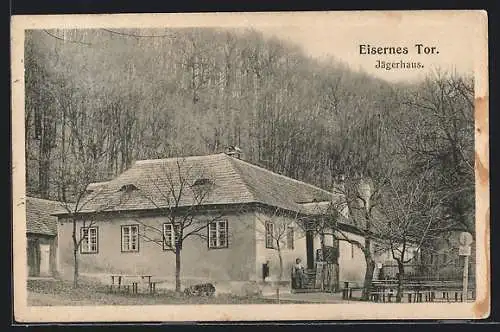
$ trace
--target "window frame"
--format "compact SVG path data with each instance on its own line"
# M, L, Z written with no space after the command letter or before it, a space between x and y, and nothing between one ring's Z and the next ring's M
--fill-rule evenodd
M95 254L99 253L99 231L98 226L81 226L80 229L80 239L81 241L79 247L81 255L82 254ZM87 248L85 251L83 244L84 244L83 235L84 230L88 230L87 236L89 236L90 230L91 229L95 229L96 233L95 240L96 238L96 250L91 252L90 247L90 243L87 239Z
M221 220L210 221L207 226L207 247L209 250L216 249L224 249L229 247L229 223L227 219L219 219ZM211 224L215 224L214 223L216 224L215 235L216 233L216 246L212 246L211 241ZM224 226L225 236L225 242L222 246L220 243L220 235L219 237L221 227L219 227L220 223L224 223L225 227Z
M139 234L140 230L139 224L131 224L129 225L121 225L121 237L120 242L121 252L124 253L134 253L139 252L140 248L140 238ZM136 249L131 249L132 237L132 230L133 226L137 228L137 234L136 232L137 240L137 244ZM129 239L129 249L124 249L124 228L128 228L130 233L129 234L130 238Z
M174 251L175 247L175 232L174 228L175 226L180 227L180 225L179 224L167 223L163 223L162 228L162 243L163 251ZM170 238L171 246L166 246L166 238L165 234L166 226L170 226L170 232L171 230ZM172 240L174 241L172 244Z
M275 249L274 242L274 236L275 226L273 222L271 221L266 221L265 224L265 247L268 249ZM269 231L268 226L271 226L272 230L271 231L270 238L269 235ZM268 242L269 238L270 239L271 243Z

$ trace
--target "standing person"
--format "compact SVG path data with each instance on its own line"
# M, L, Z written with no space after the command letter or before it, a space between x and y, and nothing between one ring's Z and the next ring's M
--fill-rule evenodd
M305 269L301 262L301 258L297 258L295 264L293 268L293 272L296 288L301 289L299 288L304 288L305 280Z
M266 263L263 264L262 273L263 271L262 279L263 277L263 282L266 282L268 280L269 274L269 260L266 260Z

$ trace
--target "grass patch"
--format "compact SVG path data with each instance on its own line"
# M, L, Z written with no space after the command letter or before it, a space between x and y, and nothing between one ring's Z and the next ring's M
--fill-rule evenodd
M264 304L277 303L272 299L267 299L255 296L237 296L229 294L222 294L212 297L191 297L178 294L172 290L160 290L160 293L152 295L148 294L111 293L107 286L96 282L92 282L83 280L79 282L79 287L75 289L71 282L56 280L28 280L28 305L35 306L74 306L97 305L155 305L178 304Z

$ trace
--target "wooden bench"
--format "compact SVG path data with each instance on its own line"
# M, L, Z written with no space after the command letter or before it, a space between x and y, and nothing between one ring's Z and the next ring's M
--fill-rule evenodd
M370 295L370 299L376 302L381 302L379 301L386 302L392 302L392 298L396 295L397 282L393 280L373 280L371 286Z
M152 275L128 275L118 274L116 275L111 275L111 282L110 289L112 293L116 289L119 291L123 289L129 294L132 288L132 294L139 294L139 283L146 281L148 285L149 294L156 294L156 281L151 281Z
M351 299L352 299L352 294L354 290L362 290L365 288L357 286L357 283L356 282L348 281L344 281L344 287L342 291L342 299L346 300ZM356 285L356 286L352 286L352 284Z
M449 302L454 301L456 302L463 301L462 287L461 282L445 280L408 280L403 282L402 297L407 298L408 302L433 302L438 300L438 294L442 292L441 300ZM398 284L397 280L391 279L393 280L375 280L372 282L372 286L370 294L370 299L377 302L381 300L386 303L386 297L390 303L392 298L397 292Z

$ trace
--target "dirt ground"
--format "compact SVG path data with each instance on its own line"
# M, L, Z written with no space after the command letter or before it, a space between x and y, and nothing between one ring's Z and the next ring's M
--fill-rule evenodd
M71 282L58 280L28 280L28 305L33 306L74 306L97 305L147 305L170 304L259 304L276 303L276 299L265 298L257 296L250 297L236 296L228 294L222 294L211 297L190 297L176 294L174 291L163 291L159 294L152 295L148 294L111 293L105 285L89 282L81 281L78 288L74 289ZM305 303L302 301L285 301L288 303Z

